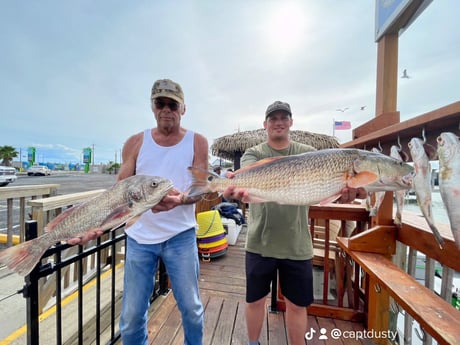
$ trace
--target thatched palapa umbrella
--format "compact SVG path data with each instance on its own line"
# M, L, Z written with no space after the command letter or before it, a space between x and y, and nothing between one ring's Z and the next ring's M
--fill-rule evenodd
M211 147L211 151L214 156L233 161L235 169L239 169L240 165L240 159L246 149L266 141L266 131L263 129L239 132L215 139ZM335 148L340 146L336 137L327 135L298 130L292 130L290 133L292 140L313 146L317 149Z

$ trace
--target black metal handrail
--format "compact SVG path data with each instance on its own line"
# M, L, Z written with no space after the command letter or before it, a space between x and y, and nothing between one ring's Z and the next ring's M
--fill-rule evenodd
M78 344L83 344L83 331L85 327L83 319L84 311L83 295L84 291L83 260L87 257L96 253L96 273L94 278L96 282L96 304L95 327L95 344L101 344L101 254L102 250L110 247L112 255L109 264L112 268L111 273L110 320L110 341L106 344L114 344L120 339L120 334L116 330L116 294L115 287L117 270L115 269L116 261L116 243L127 240L124 231L116 231L120 228L109 232L108 240L103 240L99 237L96 241L96 245L88 248L79 245L78 253L63 259L62 252L72 246L65 244L56 244L46 251L42 259L54 256L53 262L44 264L40 262L25 279L25 284L23 290L23 295L26 299L27 325L27 345L40 345L39 316L40 312L39 303L39 279L56 273L56 288L55 292L56 300L56 344L63 344L62 333L62 291L61 286L62 270L72 264L76 264L77 274L78 307L77 324L77 338ZM169 291L167 282L168 278L163 264L160 261L159 268L158 281L153 292L151 300ZM26 240L32 239L37 236L37 221L27 221L26 226Z

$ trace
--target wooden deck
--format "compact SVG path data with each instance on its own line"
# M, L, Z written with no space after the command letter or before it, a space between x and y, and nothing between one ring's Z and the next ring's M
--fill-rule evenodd
M244 243L246 235L244 227L235 246L230 246L226 255L201 264L200 284L202 301L205 307L205 325L203 345L247 344L246 328L244 310L245 306ZM180 316L172 293L156 300L151 310L149 324L149 344L163 344L178 345L184 343ZM314 330L313 339L308 341L308 344L374 344L370 341L365 339L358 340L350 336L351 332L364 331L363 325L359 323L316 317L310 315L308 319L308 325ZM260 340L262 345L285 345L289 344L287 339L284 312L274 313L268 311L270 302L267 298L267 313ZM350 332L347 338L332 339L331 334L332 329ZM319 340L320 329L325 329L328 340Z

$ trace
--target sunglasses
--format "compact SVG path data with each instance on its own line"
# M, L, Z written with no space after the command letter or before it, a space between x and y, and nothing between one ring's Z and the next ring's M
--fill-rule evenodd
M168 106L171 111L175 111L178 110L179 106L179 103L177 102L166 102L162 100L155 100L154 104L157 109L161 110L166 106Z

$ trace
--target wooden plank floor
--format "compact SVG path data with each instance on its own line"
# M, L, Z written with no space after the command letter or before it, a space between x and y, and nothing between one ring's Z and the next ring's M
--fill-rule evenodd
M247 339L244 310L245 306L244 297L245 293L244 254L245 229L244 227L235 246L230 246L226 255L201 264L200 288L202 300L205 307L205 324L203 345L247 345ZM151 309L148 327L149 331L149 344L157 344L182 345L184 341L180 316L172 293L157 299ZM307 344L374 344L370 341L365 339L357 340L355 336L351 339L350 334L364 330L363 324L325 318L319 318L309 315L308 319L309 327L315 331ZM267 311L260 341L262 345L288 345L285 323L285 316L283 312L275 313L268 312L269 300L267 298ZM333 328L349 334L348 338L333 339L330 335ZM319 340L321 330L326 330L327 340Z

